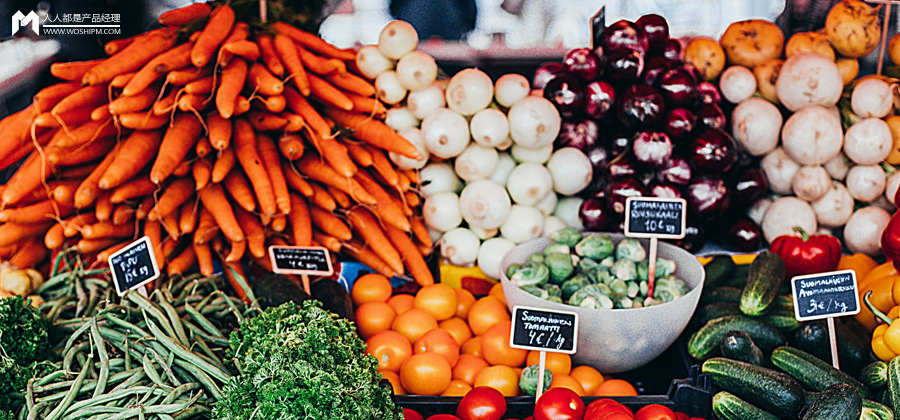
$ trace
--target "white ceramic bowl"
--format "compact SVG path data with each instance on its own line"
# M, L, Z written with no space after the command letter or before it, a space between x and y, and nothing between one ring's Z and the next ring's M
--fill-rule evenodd
M663 353L677 338L688 324L698 304L705 278L704 269L694 255L676 246L660 241L658 245L658 257L675 260L677 268L674 275L684 280L692 290L685 296L670 302L643 308L610 310L583 308L548 301L529 294L510 282L505 273L508 265L524 262L529 255L542 250L553 241L547 238L539 238L519 245L508 252L501 261L501 281L509 310L518 305L573 312L579 314L579 328L577 348L572 360L576 364L588 364L605 373L615 373L631 370L644 365ZM626 237L621 234L607 234L617 244ZM649 240L642 240L645 249L649 249Z

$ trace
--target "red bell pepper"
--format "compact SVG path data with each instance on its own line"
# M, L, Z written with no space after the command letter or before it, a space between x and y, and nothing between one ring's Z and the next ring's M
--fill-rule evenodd
M801 228L795 226L794 230L801 236L783 235L778 237L770 244L770 250L780 256L785 263L786 273L789 278L798 275L809 274L832 271L837 268L841 255L841 244L836 237L829 235L809 235Z
M881 239L882 251L885 257L893 263L894 267L900 269L900 212L896 212L892 217L890 221L884 230Z

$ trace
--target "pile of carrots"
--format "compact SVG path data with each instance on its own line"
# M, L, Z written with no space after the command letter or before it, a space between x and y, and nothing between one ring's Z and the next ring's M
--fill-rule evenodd
M43 89L34 98L33 105L0 121L0 170L25 159L7 183L0 187L0 257L20 267L32 267L44 262L51 251L71 246L104 262L109 255L144 234L149 237L158 261L167 273L181 273L198 266L203 275L212 275L216 258L241 274L242 263L253 261L269 269L268 245L323 246L356 259L387 276L408 274L423 286L434 282L424 260L433 246L416 208L421 198L414 191L418 173L396 169L388 158L388 152L419 159L416 148L379 120L386 111L370 81L357 75L354 50L339 49L314 35L278 21L253 32L226 4L196 3L160 15L161 28L105 45L107 59L52 64L51 73L62 81Z

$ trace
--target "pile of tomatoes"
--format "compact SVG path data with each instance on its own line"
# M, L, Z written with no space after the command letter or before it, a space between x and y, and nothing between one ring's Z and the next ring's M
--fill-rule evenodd
M634 412L624 405L612 399L598 399L585 406L582 398L568 388L552 388L540 396L535 405L533 416L526 417L525 420L701 420L676 412L660 404L647 405ZM437 414L424 419L422 415L411 409L404 409L404 420L503 420L507 410L506 400L499 391L486 387L475 387L464 396L457 407L456 415L446 414Z
M511 318L499 283L487 296L476 299L468 290L456 289L440 283L423 287L415 294L394 294L389 279L379 274L367 274L356 280L350 294L356 307L355 316L358 332L367 343L367 352L377 358L380 373L392 383L395 394L462 396L474 387L485 386L494 388L504 396L520 396L519 379L523 367L538 363L539 353L510 347ZM604 378L603 374L590 366L572 366L571 356L560 353L547 353L546 367L552 374L551 388L566 388L581 396L637 396L634 386L624 380Z

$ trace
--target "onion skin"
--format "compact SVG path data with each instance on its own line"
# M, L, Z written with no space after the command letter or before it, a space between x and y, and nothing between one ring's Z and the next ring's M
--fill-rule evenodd
M730 24L722 36L720 42L724 49L729 63L736 64L751 68L768 60L780 57L784 47L784 34L776 24L762 19L750 19Z
M840 54L847 57L856 58L865 56L874 51L880 38L881 27L879 23L880 7L873 7L860 0L845 0L832 7L826 18L825 31L835 50Z
M693 65L701 73L704 80L712 80L719 76L724 68L726 59L726 55L722 48L716 40L708 37L696 37L690 41L684 51L683 58L685 63Z

